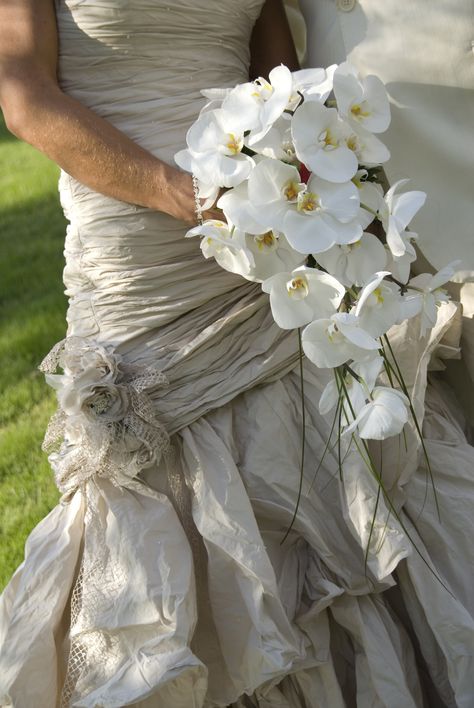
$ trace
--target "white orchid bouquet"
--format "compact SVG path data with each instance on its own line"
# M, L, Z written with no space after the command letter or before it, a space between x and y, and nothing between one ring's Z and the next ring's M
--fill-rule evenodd
M407 228L427 197L421 191L401 191L408 180L400 180L384 193L381 165L391 157L388 150L378 137L390 124L390 106L385 88L378 76L361 77L348 62L323 69L309 69L293 72L281 64L270 72L268 81L262 78L227 89L213 89L202 92L209 100L187 133L187 147L175 156L177 164L194 175L206 210L216 202L224 218L204 221L185 235L201 237L201 249L206 258L213 257L222 268L259 283L268 297L274 320L281 328L298 330L301 351L317 366L334 370L334 376L323 392L318 406L323 415L333 410L339 438L362 447L364 456L370 454L366 441L401 434L411 414L421 438L421 434L403 377L392 352L387 333L393 325L420 315L420 337L435 324L437 305L449 298L442 286L454 275L454 263L434 275L424 274L410 279L410 267L416 256L414 245L417 235ZM375 221L381 234L380 238L367 230ZM369 468L382 481L372 461Z

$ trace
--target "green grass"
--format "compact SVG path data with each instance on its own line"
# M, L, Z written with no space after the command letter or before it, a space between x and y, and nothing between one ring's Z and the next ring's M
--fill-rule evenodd
M41 450L41 443L48 420L55 408L54 394L36 367L55 342L64 337L66 300L63 294L62 276L65 223L57 195L58 168L33 148L16 140L6 129L0 115L0 427L0 589L4 586L22 559L25 540L32 529L57 501L58 495L46 456Z

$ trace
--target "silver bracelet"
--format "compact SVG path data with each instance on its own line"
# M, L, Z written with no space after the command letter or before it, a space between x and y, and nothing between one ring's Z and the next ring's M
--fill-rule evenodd
M202 214L203 212L199 196L198 180L193 173L192 179L195 203L195 209L196 217L198 225L203 225L203 218Z

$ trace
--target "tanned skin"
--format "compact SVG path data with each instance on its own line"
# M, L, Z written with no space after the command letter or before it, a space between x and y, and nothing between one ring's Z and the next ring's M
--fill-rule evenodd
M153 156L106 120L61 90L57 80L58 38L53 0L0 0L0 104L8 129L18 137L44 153L75 179L96 191L116 199L162 211L189 224L195 224L195 206L191 176ZM298 66L294 47L281 0L266 0L261 15L254 28L251 44L251 77L267 76L270 69L281 62L293 69ZM205 218L218 218L218 211L204 213Z
M266 0L261 13L254 27L250 44L251 55L250 78L267 77L272 68L282 63L286 65L292 72L300 68L295 48L289 27L286 14L282 0Z

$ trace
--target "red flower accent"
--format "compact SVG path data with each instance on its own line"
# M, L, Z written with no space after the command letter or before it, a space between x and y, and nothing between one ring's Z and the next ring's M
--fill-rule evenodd
M306 184L307 184L311 175L311 173L307 167L302 162L299 169L301 183L302 182Z

